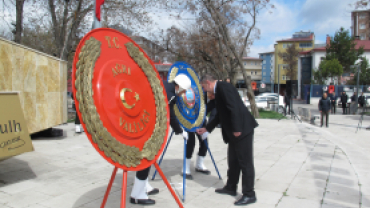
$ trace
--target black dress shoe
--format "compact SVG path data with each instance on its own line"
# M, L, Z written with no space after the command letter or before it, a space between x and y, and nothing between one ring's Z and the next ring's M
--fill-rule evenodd
M196 168L195 167L196 172L198 172L202 173L206 175L210 175L212 173L208 170L204 170Z
M228 195L235 196L237 195L236 191L229 190L224 187L223 188L219 188L215 190L216 193Z
M247 205L253 203L255 203L257 200L255 196L251 197L250 197L243 195L240 199L235 202L234 205L239 205L239 206L243 205Z
M193 176L190 174L186 174L185 177L187 180L193 180ZM179 174L182 176L183 176L183 173Z
M149 199L135 199L131 197L130 199L130 203L134 204L149 205L153 205L155 204L155 200Z
M159 193L159 189L157 188L152 188L154 189L148 192L147 191L147 195L155 195Z
M186 179L191 180L193 180L193 176L190 174L186 174Z

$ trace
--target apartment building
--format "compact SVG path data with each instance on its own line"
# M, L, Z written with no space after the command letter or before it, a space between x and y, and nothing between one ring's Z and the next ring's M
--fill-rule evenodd
M370 40L370 10L356 10L351 12L351 28L352 36L359 37L360 40Z

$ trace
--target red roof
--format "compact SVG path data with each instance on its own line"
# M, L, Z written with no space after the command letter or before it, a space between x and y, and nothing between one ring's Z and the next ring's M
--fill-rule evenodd
M366 51L370 51L370 40L355 40L355 44L356 43L355 49L359 49L361 46ZM326 51L326 47L318 47L320 48L315 48L313 49L308 51L300 52L301 55L306 55L312 53L310 52L321 51Z
M356 44L355 48L358 49L362 46L363 46L363 49L366 50L370 50L370 40L355 40Z

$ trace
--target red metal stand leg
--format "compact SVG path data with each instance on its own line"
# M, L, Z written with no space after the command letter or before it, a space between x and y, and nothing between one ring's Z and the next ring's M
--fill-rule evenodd
M184 208L183 205L178 197L172 188L170 184L165 176L157 163L154 163L155 166L158 172L167 186L167 187L178 204L180 208Z
M123 169L123 175L122 190L121 208L125 208L126 206L126 200L127 184L127 171L124 171Z
M106 191L101 207L102 208L104 208L108 198L110 191L116 175L118 169L119 168L115 167L112 173L112 175Z

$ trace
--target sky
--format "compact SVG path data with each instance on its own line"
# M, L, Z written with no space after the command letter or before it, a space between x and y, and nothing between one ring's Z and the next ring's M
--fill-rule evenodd
M257 26L261 32L260 39L256 40L249 50L248 56L254 57L258 57L260 53L273 51L275 42L282 39L290 38L294 32L302 31L310 31L315 33L315 44L325 43L326 35L333 36L337 30L341 27L349 30L351 26L351 12L355 8L351 5L357 0L271 0L271 4L273 4L275 8L274 10L263 10L257 18ZM164 31L174 25L179 27L185 29L187 24L191 22L194 16L188 15L190 19L185 21L177 20L173 16L169 16L166 11L161 14L154 12L152 18L157 24L152 27L152 32L155 33L163 29ZM1 19L11 19L9 14L4 14L0 14ZM1 20L0 27L3 28L10 28ZM138 34L148 37L148 31L143 31Z
M305 31L310 31L315 33L315 44L325 43L326 37L327 35L334 36L335 32L340 29L340 27L350 30L351 24L351 12L354 8L353 4L357 0L271 0L271 4L275 5L275 9L262 11L257 20L257 26L261 31L260 39L256 40L249 50L248 56L254 57L258 57L260 53L273 51L275 42L282 39L290 38L294 32ZM173 18L169 18L164 16L158 17L154 17L155 21L160 23L158 26L164 30L174 25L184 28L184 24L183 21L178 21Z

